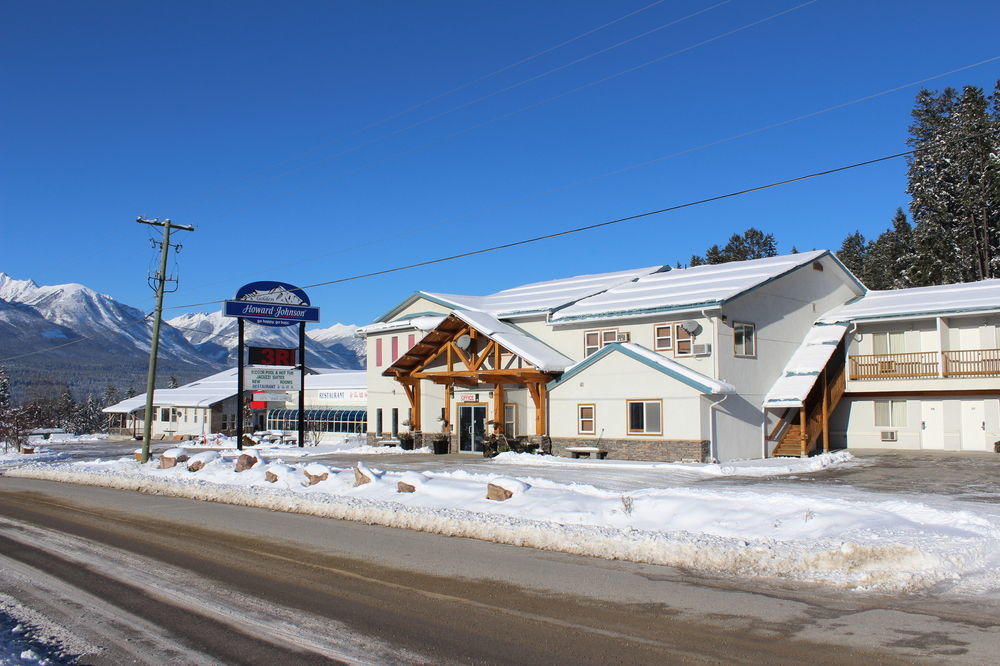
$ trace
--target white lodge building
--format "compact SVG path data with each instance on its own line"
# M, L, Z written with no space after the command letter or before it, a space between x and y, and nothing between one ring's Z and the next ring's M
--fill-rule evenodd
M411 428L418 440L449 438L451 451L481 451L483 438L490 432L532 439L562 455L587 452L620 459L691 460L757 458L774 454L777 446L793 449L794 456L830 442L829 417L837 401L836 378L842 379L844 325L813 327L821 316L867 293L863 285L827 250L676 270L659 266L529 284L482 297L417 292L358 333L367 339L368 377L368 439L373 444ZM806 359L803 368L786 368L793 357ZM817 408L825 410L819 419L812 418ZM815 328L832 340L818 338Z

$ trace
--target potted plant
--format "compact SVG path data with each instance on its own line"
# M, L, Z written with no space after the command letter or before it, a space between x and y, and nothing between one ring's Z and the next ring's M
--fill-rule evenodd
M414 446L414 434L409 431L404 432L400 432L398 436L400 443L400 447L404 450L413 450Z

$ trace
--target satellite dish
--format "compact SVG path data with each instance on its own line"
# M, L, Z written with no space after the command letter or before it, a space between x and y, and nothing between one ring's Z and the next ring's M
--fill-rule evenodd
M693 320L689 320L681 323L681 328L686 331L693 336L695 336L702 331L701 326L697 321Z
M456 339L455 343L460 349L467 350L471 343L471 338L468 334L463 334Z

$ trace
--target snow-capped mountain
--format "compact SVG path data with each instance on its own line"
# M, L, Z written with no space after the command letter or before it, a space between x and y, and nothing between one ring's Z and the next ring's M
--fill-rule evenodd
M226 317L219 312L186 314L170 319L167 323L181 332L194 347L203 355L218 361L235 362L235 351L238 341L238 324L236 318ZM329 335L322 342L313 337L311 332L307 332L306 349L307 357L306 364L311 367L358 369L363 367L364 353L359 357L354 347L344 345L343 336ZM298 327L267 327L247 323L244 332L246 344L261 346L298 347ZM352 336L357 327L337 324Z
M31 280L18 280L0 272L0 359L11 359L5 364L13 380L15 392L23 396L32 388L42 397L49 388L68 386L79 394L98 393L109 383L123 390L129 387L141 390L145 383L145 375L151 339L151 325L142 312L79 284L40 286ZM176 330L165 325L161 330L160 359L160 378L165 382L171 375L183 381L189 381L222 369L218 363L206 358Z
M106 348L122 348L148 354L151 345L152 327L142 311L119 302L80 284L66 284L41 287L31 280L16 280L0 271L0 300L27 306L47 322L68 330L68 338L94 337ZM160 341L160 358L199 365L204 360L179 332L163 326ZM56 335L54 327L50 336Z
M357 363L356 368L366 368L366 356L365 341L356 337L358 326L338 323L326 328L309 330L305 333L310 339L327 348L352 357L356 359Z

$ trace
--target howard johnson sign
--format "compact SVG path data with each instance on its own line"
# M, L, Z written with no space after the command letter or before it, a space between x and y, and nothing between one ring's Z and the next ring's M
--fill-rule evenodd
M245 319L260 325L276 327L289 326L298 323L319 322L319 308L310 306L310 301L303 290L288 283L269 281L259 281L245 285L238 290L235 300L226 301L222 312L225 316Z

